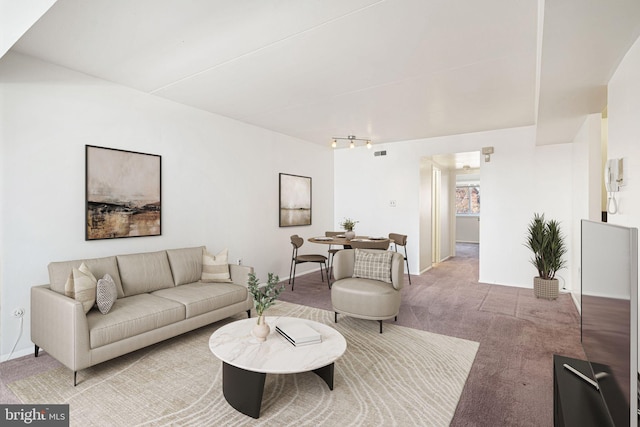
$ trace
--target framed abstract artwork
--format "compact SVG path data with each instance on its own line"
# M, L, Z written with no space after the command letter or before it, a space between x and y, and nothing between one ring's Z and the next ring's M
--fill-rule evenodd
M312 212L311 199L311 191L312 187L311 178L308 177L279 173L279 227L311 225Z
M86 176L85 180L86 192L86 240L92 240L161 235L161 156L109 148L86 145Z

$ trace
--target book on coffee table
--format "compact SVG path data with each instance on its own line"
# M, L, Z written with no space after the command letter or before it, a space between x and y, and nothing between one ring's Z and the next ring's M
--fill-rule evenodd
M279 322L276 326L276 331L282 335L286 339L295 346L299 346L313 344L322 342L321 334L305 323L301 321L288 321L286 322Z

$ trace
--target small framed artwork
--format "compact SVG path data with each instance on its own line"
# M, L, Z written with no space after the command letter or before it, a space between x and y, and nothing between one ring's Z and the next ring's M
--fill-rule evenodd
M308 177L279 173L279 226L283 227L311 225L312 212L311 199L311 195L312 185L311 178Z
M90 240L161 235L161 156L109 148L86 145L86 240Z

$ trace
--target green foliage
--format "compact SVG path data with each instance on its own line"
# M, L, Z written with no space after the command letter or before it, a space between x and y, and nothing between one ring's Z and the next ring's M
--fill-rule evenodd
M250 273L248 283L248 291L253 296L254 304L258 316L262 316L263 312L274 304L280 294L285 288L284 283L278 288L279 277L272 273L268 273L267 283L261 285L259 281L254 273Z
M558 270L566 267L566 262L563 258L567 251L563 235L561 231L559 222L555 220L546 221L543 214L535 214L528 226L528 235L525 245L533 252L533 256L530 262L536 267L540 278L549 280L554 278Z
M350 218L345 218L340 224L340 225L344 230L349 231L353 231L354 228L356 223L360 222L358 221L356 221Z

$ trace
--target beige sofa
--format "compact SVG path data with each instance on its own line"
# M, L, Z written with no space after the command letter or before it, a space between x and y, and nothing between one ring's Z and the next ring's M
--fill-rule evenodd
M364 249L345 249L338 252L334 255L333 266L333 274L335 279L331 287L331 298L336 323L340 314L358 318L378 321L382 334L382 320L393 318L397 319L401 303L401 290L404 284L404 257L400 253L382 250ZM361 265L358 265L360 255Z
M50 284L31 288L31 339L35 346L35 357L40 347L74 372L74 386L80 370L223 319L243 311L249 316L253 303L246 286L249 274L254 270L249 266L229 265L231 283L201 283L204 246L145 253L122 255L100 258L49 263ZM78 269L83 262L98 279L109 273L117 287L117 299L108 314L102 314L96 306L85 313L82 303L65 295L65 283L74 268Z

